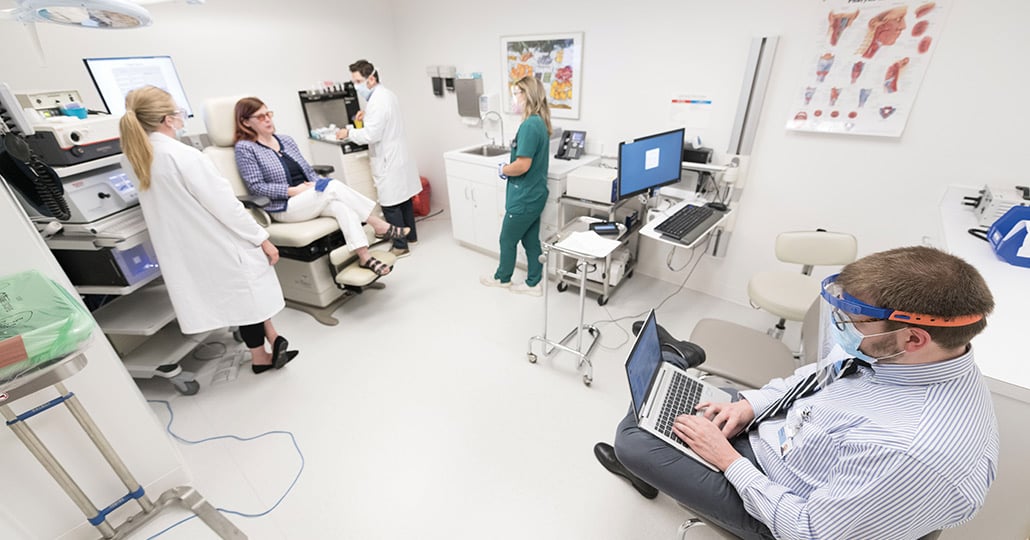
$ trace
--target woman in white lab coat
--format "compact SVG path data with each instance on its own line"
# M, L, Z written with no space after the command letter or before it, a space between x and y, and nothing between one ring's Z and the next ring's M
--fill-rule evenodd
M337 139L348 138L356 144L368 144L371 170L386 221L398 227L407 227L411 230L405 238L395 238L392 253L399 257L408 255L409 243L417 242L417 236L412 197L420 192L422 188L416 165L408 150L397 95L379 83L379 74L372 64L363 59L349 66L356 91L366 102L366 109L354 119L363 122L363 128L342 129L337 132Z
M228 182L201 152L176 140L177 134L184 129L185 114L166 91L149 86L130 92L126 99L126 112L120 123L124 168L135 180L143 213L180 328L186 335L237 325L252 355L252 370L256 373L282 367L297 354L287 350L288 343L273 327L270 318L285 306L281 288L272 265L278 260L278 250L268 241L268 233L254 221L236 198ZM266 339L271 346L271 353L265 347Z

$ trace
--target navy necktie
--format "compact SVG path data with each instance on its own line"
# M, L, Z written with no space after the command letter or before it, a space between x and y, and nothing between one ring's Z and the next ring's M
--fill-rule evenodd
M796 400L813 394L821 388L818 383L819 370L817 370L800 381L776 401L771 404L764 410L745 428L745 432L753 429L760 422L783 413L792 406ZM856 358L849 358L844 360L839 371L834 379L835 380L857 373L860 366L869 366L869 364Z

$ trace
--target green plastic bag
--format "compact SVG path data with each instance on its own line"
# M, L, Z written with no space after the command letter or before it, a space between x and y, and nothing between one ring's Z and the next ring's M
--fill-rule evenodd
M92 334L95 322L89 312L65 288L34 269L9 276L0 279L0 383L8 382L75 351L87 343Z

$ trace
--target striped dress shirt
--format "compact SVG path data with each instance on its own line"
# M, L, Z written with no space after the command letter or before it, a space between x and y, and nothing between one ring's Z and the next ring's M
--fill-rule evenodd
M970 519L983 504L988 488L995 478L999 448L997 425L990 393L970 351L955 359L927 365L878 364L861 368L857 375L839 380L810 396L796 400L785 416L765 420L748 436L761 470L741 457L725 471L726 478L736 487L748 512L768 525L778 539L913 539L940 528L954 526ZM811 363L786 379L777 379L758 390L740 392L758 413L762 411L816 367ZM781 450L781 431L794 434L786 451Z
M245 183L250 194L268 197L272 202L264 209L270 213L286 211L288 201L287 190L290 184L288 173L275 151L254 141L240 140L234 145L235 157L239 174ZM286 135L277 135L283 152L300 165L309 181L314 182L320 178L303 156L294 139Z

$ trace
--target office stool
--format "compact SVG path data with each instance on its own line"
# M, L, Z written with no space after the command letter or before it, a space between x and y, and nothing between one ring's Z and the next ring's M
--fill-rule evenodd
M753 276L748 283L748 294L753 307L767 311L779 317L778 323L768 331L769 335L782 340L786 321L803 321L812 301L818 298L820 290L820 280L812 275L813 267L819 265L845 265L855 260L857 252L857 242L853 234L830 232L820 229L815 231L784 232L778 235L775 244L775 255L780 261L804 265L800 273L777 271L762 272Z

